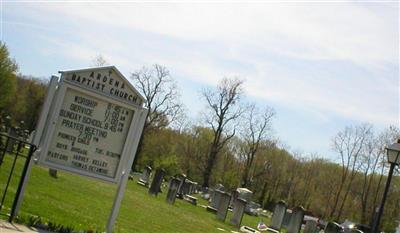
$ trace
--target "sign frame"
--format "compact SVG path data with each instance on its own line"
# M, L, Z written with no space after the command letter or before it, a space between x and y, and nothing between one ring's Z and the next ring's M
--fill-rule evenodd
M138 123L141 112L145 110L145 108L126 103L126 101L120 100L112 96L108 96L102 93L83 87L64 79L62 74L58 87L56 97L54 100L54 107L50 113L51 114L48 127L45 133L44 138L39 146L41 150L38 162L39 165L69 172L80 175L105 181L115 183L119 183L121 179L121 175L120 174L130 166L126 162L130 156L134 156L132 150L133 149L128 142L132 141L136 137L140 137L139 132L139 127ZM56 124L59 119L59 114L67 92L69 89L92 97L127 109L133 112L133 114L124 142L118 165L115 171L114 177L110 177L62 165L46 161L45 158L49 150L51 141L56 129Z

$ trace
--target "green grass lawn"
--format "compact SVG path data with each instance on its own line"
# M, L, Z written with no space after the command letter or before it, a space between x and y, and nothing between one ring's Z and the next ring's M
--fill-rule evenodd
M29 216L39 216L44 220L72 227L77 230L85 230L104 231L111 208L116 190L116 184L107 183L60 171L57 179L50 177L47 169L34 165L19 216L19 218L26 223ZM228 223L232 213L229 212L225 223L217 220L215 215L198 206L194 206L184 201L177 199L174 205L167 204L165 200L167 190L155 197L148 195L146 188L139 185L134 181L129 181L113 232L177 232L224 232L216 228L224 229L228 232L238 229ZM8 170L12 163L12 157L7 155L4 163L0 168L0 191L4 191L4 184L7 180ZM14 176L2 212L9 211L17 185L18 177ZM260 218L244 215L242 224L255 228ZM22 160L17 163L17 174L20 174L23 162ZM198 200L201 205L206 203L199 196ZM263 218L266 223L270 220Z

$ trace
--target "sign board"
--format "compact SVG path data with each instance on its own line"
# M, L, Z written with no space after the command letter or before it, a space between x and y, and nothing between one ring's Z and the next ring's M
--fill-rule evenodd
M140 135L138 122L139 113L143 111L142 104L144 100L126 79L114 66L80 70L64 71L61 77L50 118L51 125L47 128L45 138L42 142L39 163L52 168L64 170L112 182L118 182L120 178L122 169L127 169L130 164L126 164L129 156L134 156L131 142Z

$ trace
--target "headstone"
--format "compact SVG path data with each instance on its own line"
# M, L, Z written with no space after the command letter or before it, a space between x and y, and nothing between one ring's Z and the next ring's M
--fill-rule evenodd
M319 231L317 222L312 220L310 220L306 221L306 222L304 230L304 233L317 233Z
M199 184L197 182L193 182L193 188L192 192L194 192L191 194L195 193L193 194L197 194L199 189Z
M148 186L151 173L152 169L150 166L146 166L144 169L142 174L140 178L139 179L138 184L145 185L143 186Z
M55 169L51 169L50 167L49 171L49 175L54 178L58 178L57 175L57 170Z
M197 198L193 196L189 195L184 195L184 200L188 202L193 205L197 205Z
M250 214L248 215L256 216L258 215L258 211L260 207L261 209L261 205L252 201L249 201L251 202L247 204L245 209L245 213Z
M285 215L287 207L286 203L283 201L279 201L275 206L269 229L272 229L279 232L282 226L283 219Z
M328 223L325 228L324 231L326 233L340 233L341 231L341 226L338 224L334 222L328 222Z
M220 199L217 208L217 216L216 216L218 220L225 221L229 205L231 196L230 194L225 192L221 192Z
M294 208L292 212L292 216L291 216L289 225L287 229L287 233L299 233L303 222L305 212L303 207L299 206L295 208Z
M10 127L8 131L8 135L11 137L8 139L8 144L6 146L7 149L6 149L8 153L13 153L15 149L17 142L14 138L18 138L18 135L16 131L13 127Z
M230 220L231 224L235 225L236 227L240 227L242 219L246 205L247 204L246 200L240 198L236 198L233 204L233 215L231 219Z
M196 182L190 181L189 183L189 187L188 194L191 195L195 193L196 192L196 188L197 184Z
M167 195L166 200L169 204L174 204L178 190L179 186L181 181L178 179L174 177L170 180L170 182L169 187Z
M201 197L205 200L209 200L210 196L210 190L206 187L204 188L202 188L201 191Z
M243 199L247 201L247 203L251 203L250 202L252 198L253 192L250 190L246 188L237 188L237 190L236 190L238 193L238 198L239 198Z
M248 226L242 226L240 229L241 232L246 233L259 233L261 232Z
M218 209L216 208L218 208L221 197L224 192L219 190L215 190L213 193L211 201L209 206L216 210Z
M211 202L210 206L214 208L218 208L217 207L216 201L217 203L219 199L219 197L214 197L219 194L216 193L216 191L224 191L224 186L221 184L217 184L214 189L211 190L210 196Z
M179 180L180 178L181 182L182 183L180 183L177 195L178 198L183 199L183 187L186 180L186 175L182 174L181 174L177 176Z
M161 184L162 184L165 173L165 170L163 169L157 169L154 177L149 190L149 194L157 196L160 191L161 193Z
M181 194L184 195L190 195L190 191L191 181L189 179L185 179L185 181L182 185L182 189Z
M207 200L208 198L209 203L211 201L214 195L214 192L215 190L211 188L211 189L208 190L208 195L209 193Z
M282 226L286 228L288 228L291 218L292 214L292 210L288 209L287 209L282 222Z
M217 190L224 191L224 186L223 185L219 183L218 185L217 183L214 189Z

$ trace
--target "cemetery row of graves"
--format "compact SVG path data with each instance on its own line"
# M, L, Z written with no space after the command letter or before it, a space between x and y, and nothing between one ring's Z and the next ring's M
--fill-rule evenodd
M272 213L263 210L260 205L252 201L253 192L245 188L238 188L230 192L221 184L217 184L214 188L205 188L193 181L189 179L183 174L178 175L168 178L164 169L157 169L153 171L150 166L146 166L142 173L132 173L130 178L136 186L140 186L144 187L140 191L145 190L144 194L150 197L150 202L157 201L165 201L172 208L178 199L182 205L194 206L202 211L210 213L204 218L208 218L212 221L219 221L225 224L215 228L215 232L222 231L227 231L258 232L267 230L274 232L280 232L283 230L290 233L299 233L301 230L306 233L314 233L319 232L322 228L325 232L334 233L342 232L343 227L336 223L324 221L315 217L307 216L305 209L301 206L293 207L289 209L287 203L283 201L277 202ZM8 146L4 159L4 164L2 164L2 179L6 174L5 169L14 163L10 153L16 153L22 149L21 145ZM42 175L56 183L68 174L61 173L60 177L52 177L47 175L45 169L41 169ZM241 222L245 214L252 216L256 216L254 221ZM362 233L357 229L351 229L355 233ZM35 203L29 203L29 205L35 205ZM188 211L182 208L182 212ZM72 226L69 230L74 231ZM137 195L137 191L132 195ZM59 213L61 216L64 212ZM38 214L42 213L42 209ZM365 229L367 233L369 229Z
M199 207L203 208L207 211L215 214L215 218L223 222L227 221L227 215L228 211L232 212L228 221L242 232L260 232L264 231L277 232L285 231L289 233L298 233L301 231L305 233L316 233L322 231L329 233L350 232L354 233L371 232L370 227L365 225L350 226L343 224L341 225L335 222L328 222L312 216L306 216L306 210L301 206L299 206L289 209L286 202L281 200L277 202L273 210L272 214L262 209L260 205L252 201L253 192L245 188L237 188L231 192L225 191L223 184L218 184L213 188L205 188L190 180L183 174L172 177L170 178L166 200L168 203L174 205L176 198L178 198L196 206L198 198L192 195L199 194L195 195L207 201L207 205L200 204ZM162 191L162 187L165 174L164 169L157 169L151 182L150 178L152 171L151 167L146 166L137 183L145 187L149 187L148 194L156 196ZM252 216L264 216L269 223L268 227L261 219L256 226L252 226L242 225L242 218L245 213Z

